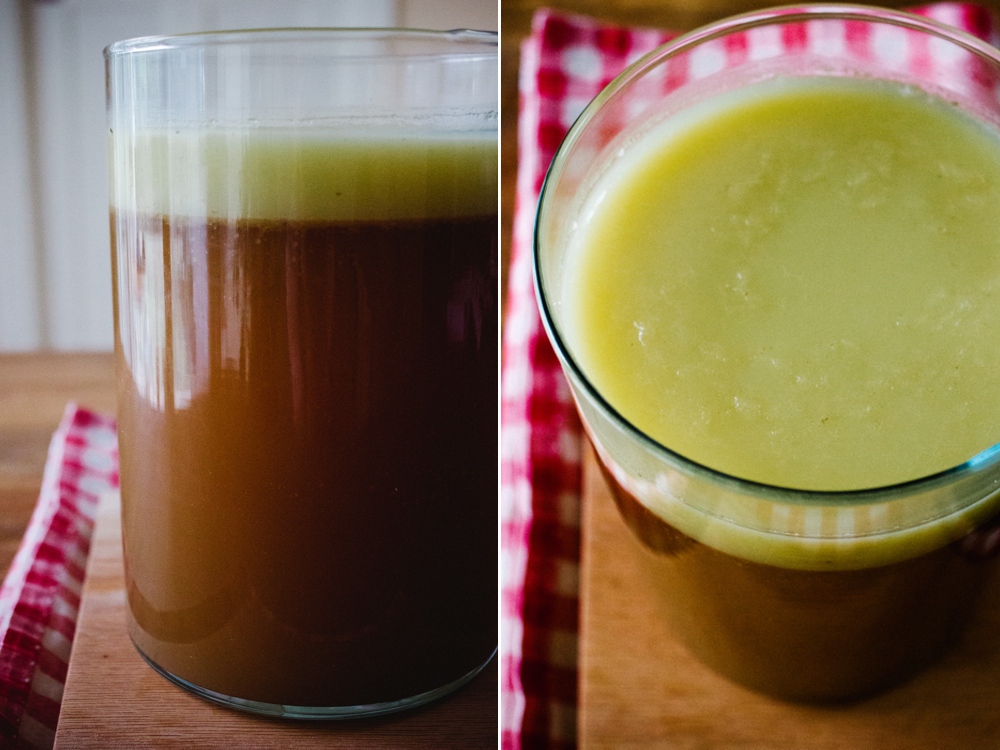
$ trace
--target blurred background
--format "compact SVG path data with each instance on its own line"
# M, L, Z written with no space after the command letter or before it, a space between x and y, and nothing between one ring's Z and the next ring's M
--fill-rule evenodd
M112 329L103 48L116 40L139 36L239 28L290 26L352 26L498 30L498 0L172 0L0 0L0 351L62 350L67 351L106 351L112 348Z

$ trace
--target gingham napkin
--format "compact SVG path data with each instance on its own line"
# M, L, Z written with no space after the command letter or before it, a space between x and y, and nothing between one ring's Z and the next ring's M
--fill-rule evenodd
M518 176L503 349L501 432L501 743L504 750L567 749L576 747L576 723L581 434L568 388L540 323L532 285L530 256L535 208L545 171L564 135L584 106L625 66L675 35L662 30L613 27L584 17L543 10L537 13L521 52ZM983 85L983 95L994 96L993 88L976 79L975 71L956 70L947 60L937 59L927 45L908 45L896 35L876 39L863 27L845 22L838 38L811 40L789 35L749 36L711 51L694 65L725 65L728 59L754 54L753 45L840 44L860 55L886 56L926 75L968 76L971 86ZM979 5L943 3L916 7L912 11L955 26L997 45L999 28L991 14ZM698 71L672 69L679 82Z
M0 590L0 748L48 749L52 747L61 703L95 517L100 496L118 489L118 458L115 420L69 403L51 441L38 502L14 560Z

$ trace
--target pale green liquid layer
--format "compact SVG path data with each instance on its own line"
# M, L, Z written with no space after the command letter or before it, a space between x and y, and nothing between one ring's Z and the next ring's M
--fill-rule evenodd
M342 133L300 130L262 130L216 130L142 133L133 143L111 137L108 148L118 150L117 163L134 167L112 177L112 205L118 209L131 208L153 215L322 221L362 221L494 215L497 209L497 141L494 133L445 135Z
M866 80L827 79L810 83L780 81L764 84L685 116L682 123L659 127L634 144L591 193L570 262L568 343L589 378L623 416L665 446L694 461L741 478L800 489L849 490L904 482L956 466L1000 440L1000 145L998 135L924 94Z

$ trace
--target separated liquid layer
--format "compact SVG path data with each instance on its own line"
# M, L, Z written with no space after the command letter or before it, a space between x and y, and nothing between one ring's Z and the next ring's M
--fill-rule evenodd
M958 465L1000 440L1000 225L1000 141L996 133L921 91L881 82L831 78L815 80L774 80L705 103L643 134L593 188L574 241L566 305L570 348L597 388L626 419L665 446L693 461L741 478L797 489L850 490L900 483Z
M959 465L1000 440L1000 183L1000 139L995 132L922 91L866 79L775 79L700 104L636 135L583 198L579 228L572 235L563 303L568 345L582 370L616 411L659 443L693 461L739 478L801 490L858 490L914 480ZM722 503L728 482L701 477L637 477L601 454L622 515L649 552L646 572L657 581L666 617L691 650L710 666L751 688L794 700L825 701L860 697L893 684L933 660L960 632L992 567L975 526L995 516L997 498L971 498L968 509L943 511L954 498L941 492L941 518L934 519L933 492L895 499L892 504L818 507L732 494ZM925 524L907 526L906 511L920 504ZM697 492L707 508L685 502Z
M496 140L340 141L282 135L237 138L206 134L196 137L157 136L133 145L136 161L169 160L168 179L155 184L137 169L140 214L112 213L118 236L115 271L124 538L131 635L141 651L161 668L198 686L237 698L293 706L350 706L398 701L448 684L484 664L496 647L497 320Z

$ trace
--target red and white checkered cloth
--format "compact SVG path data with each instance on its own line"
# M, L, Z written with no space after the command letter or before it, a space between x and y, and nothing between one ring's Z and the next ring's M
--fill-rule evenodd
M501 432L501 743L503 750L567 749L576 747L576 725L581 433L567 385L540 323L532 287L531 252L534 215L542 180L559 144L582 108L628 64L675 35L662 30L613 27L588 18L544 10L537 13L521 52L518 175L503 350ZM862 26L844 22L837 38L809 39L793 35L756 34L712 49L699 64L719 66L754 53L753 45L837 44L861 57L885 55L925 75L968 76L973 85L983 85L983 96L995 96L989 83L976 80L976 71L956 71L924 44L909 45L897 36L876 39ZM917 7L912 11L955 26L997 45L999 28L991 13L976 4L942 3ZM673 69L674 85L699 72Z
M69 404L51 441L39 498L23 540L0 590L0 748L48 749L53 746L95 518L100 497L119 488L116 424L112 418Z

